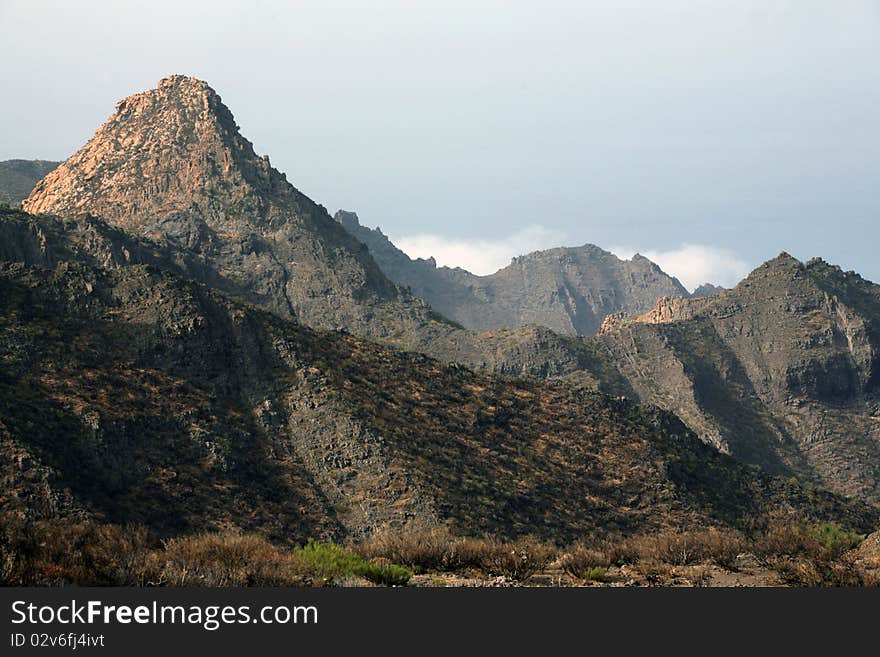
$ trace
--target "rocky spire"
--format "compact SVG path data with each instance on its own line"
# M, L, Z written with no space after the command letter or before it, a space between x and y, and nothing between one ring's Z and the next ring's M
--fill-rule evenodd
M264 221L289 213L313 213L318 207L287 183L285 176L271 167L267 157L258 157L251 143L240 134L232 114L214 90L204 81L176 74L161 80L156 89L133 95L117 103L115 112L86 145L37 185L22 207L29 212L74 216L90 213L127 228L146 225L158 219L184 213L202 219L211 228L227 229L230 218Z
M383 275L365 248L328 215L325 209L297 190L241 135L231 112L206 82L179 74L162 79L155 89L127 97L116 105L116 110L87 144L38 184L22 206L25 211L75 218L89 214L163 245L197 255L204 262L197 277L217 287L313 325L323 327L343 327L362 334L398 332L399 322L423 321L426 310L421 303L401 296L396 287ZM396 325L385 327L371 320L378 304L393 304L381 314Z

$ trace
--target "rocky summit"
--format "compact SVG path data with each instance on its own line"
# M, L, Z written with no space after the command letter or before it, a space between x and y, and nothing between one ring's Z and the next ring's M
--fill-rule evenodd
M778 473L787 473L858 498L880 501L880 286L818 259L803 263L785 253L759 267L733 289L699 299L663 299L653 311L634 317L610 316L596 341L643 401L655 403L676 413L706 440L743 459Z
M583 349L555 335L529 327L483 335L466 330L438 315L425 301L392 283L377 265L366 246L352 236L320 206L298 191L241 135L230 111L206 82L181 75L163 79L155 89L121 100L112 116L79 151L39 182L21 206L27 213L45 216L40 221L7 221L8 249L29 255L31 265L52 262L52 251L73 249L109 266L163 262L176 272L310 326L343 330L481 369L507 373L549 375L559 372L561 361L582 365ZM137 239L140 245L132 251L121 243ZM52 215L75 224L48 220ZM553 350L543 350L544 343L555 344Z
M231 112L208 84L194 78L176 75L160 80L158 88L120 100L114 113L87 144L38 183L21 207L28 212L75 219L90 215L167 247L198 255L205 265L205 279L219 288L315 326L342 327L379 337L399 331L409 323L423 321L429 313L424 304L401 292L381 273L363 246L337 224L324 209L296 189L240 133Z
M597 332L605 316L615 312L638 313L650 310L660 297L686 297L691 296L678 280L665 274L656 264L638 254L630 260L622 260L613 254L593 245L545 250L514 258L510 265L489 276L478 276L460 268L438 267L433 259L411 259L399 249L379 230L361 226L356 213L340 211L334 216L352 235L365 244L384 273L397 284L408 287L413 293L429 302L434 309L465 327L478 330L513 329L526 325L542 325L562 334L592 335ZM710 286L701 290L701 295L714 291Z

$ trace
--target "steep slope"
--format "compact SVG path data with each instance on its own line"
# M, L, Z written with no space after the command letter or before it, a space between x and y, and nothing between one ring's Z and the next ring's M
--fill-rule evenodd
M880 307L880 287L817 259L803 264L785 253L758 268L735 288L698 300L662 300L653 311L634 318L610 317L596 341L610 356L641 398L675 412L701 436L742 459L781 473L786 471L846 494L875 501L880 499Z
M567 542L592 531L649 529L664 524L760 524L773 515L789 513L836 519L865 531L880 522L877 510L765 477L704 445L671 414L533 379L493 378L334 332L319 332L248 306L153 267L140 265L104 270L65 259L52 270L0 262L0 467L4 484L1 511L20 510L34 517L81 516L118 522L140 522L166 535L237 526L282 541L366 533L391 523L446 523L462 534L536 535Z
M352 235L365 244L381 269L396 284L408 287L443 315L468 328L483 330L519 327L530 324L542 325L562 334L592 335L596 333L605 316L614 312L639 313L647 311L662 297L688 297L689 293L676 279L668 276L654 263L639 255L628 261L592 245L539 251L515 258L509 266L489 276L478 276L459 268L437 267L433 260L412 259L395 247L381 231L361 226L355 213L340 211L334 216Z
M488 371L567 378L580 390L598 388L617 395L635 396L678 413L704 440L775 473L792 474L849 495L880 500L877 449L877 287L816 261L803 265L786 256L766 265L735 289L700 299L662 301L653 312L633 322L610 314L601 337L587 340L531 326L480 333L464 330L431 314L429 307L388 280L365 249L322 209L293 188L240 136L230 113L204 82L177 76L163 80L158 89L121 101L116 113L86 146L37 185L24 207L31 211L58 214L61 218L0 211L0 253L4 258L53 269L72 261L122 276L133 265L147 265L190 279L313 326L338 328Z
M120 101L116 111L85 146L39 183L22 206L26 211L41 215L39 219L5 213L7 246L30 265L53 265L53 252L89 253L90 262L105 267L139 263L161 266L311 326L348 330L355 334L468 365L524 373L554 372L564 363L584 360L584 348L554 337L557 352L542 358L538 344L528 345L530 338L541 339L532 329L483 337L440 318L425 302L396 287L379 269L365 246L351 236L319 206L295 189L241 136L230 112L206 82L174 75L161 81L158 88Z
M447 362L462 364L477 369L505 374L553 377L565 375L580 385L618 395L631 395L632 391L613 366L603 360L592 347L570 336L562 336L542 327L525 327L515 330L480 332L466 330L444 321L428 319L383 340L411 350L428 354ZM116 269L138 264L151 265L222 290L225 282L219 278L212 257L188 249L161 244L110 225L98 218L88 215L76 220L65 220L45 215L37 217L20 211L0 208L0 258L51 269L65 260L73 259L103 268Z
M165 246L197 254L213 270L212 285L312 325L333 328L340 325L365 335L382 337L408 331L431 316L425 304L396 288L380 271L364 248L319 206L288 183L284 175L270 166L268 158L256 156L251 143L241 136L230 111L206 82L183 76L172 76L161 80L157 89L131 96L117 103L116 111L85 146L41 181L22 205L26 211L76 219L90 214Z
M60 164L59 162L36 160L28 160L15 159L11 160L0 161L0 204L4 203L15 207L23 200L27 198L38 181Z

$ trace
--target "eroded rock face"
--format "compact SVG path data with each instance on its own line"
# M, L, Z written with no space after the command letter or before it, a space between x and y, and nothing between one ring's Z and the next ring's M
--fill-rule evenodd
M437 311L465 327L479 330L512 329L531 324L541 325L563 334L590 335L596 333L606 315L617 312L636 314L650 310L660 297L688 297L689 293L676 279L665 274L656 264L638 254L630 260L621 260L613 254L593 245L549 249L514 258L510 265L489 276L477 276L460 268L438 267L433 259L412 259L395 247L381 231L361 226L355 213L340 211L334 216L349 232L368 246L370 252L385 274L397 284L408 287L418 296L428 301Z
M126 98L117 104L115 113L80 150L39 183L21 207L30 213L50 213L66 218L99 217L116 226L164 245L199 255L213 270L212 285L313 325L327 327L345 327L362 334L379 336L401 332L427 318L426 305L399 291L380 271L364 248L318 205L296 189L240 134L230 111L205 81L175 75L160 81L158 88Z
M817 260L804 264L785 254L759 268L735 289L692 300L665 299L647 314L609 317L600 336L590 340L530 326L479 333L465 330L432 315L428 307L384 277L366 248L318 206L291 186L240 135L229 112L205 82L177 76L163 80L158 89L127 98L87 145L37 185L24 207L61 216L53 219L0 210L0 258L54 270L75 263L111 272L125 282L125 269L143 264L256 303L280 316L318 327L339 328L491 372L568 378L583 387L636 397L675 412L706 442L775 473L797 476L852 496L880 500L880 421L880 366L880 297L877 286ZM515 325L532 313L570 322L592 315L579 309L576 282L548 297L541 263L526 258L497 274L492 286L468 289L469 273L449 270L470 297L508 313L507 289L540 289L535 306L516 306ZM377 464L371 453L333 443L336 428L314 442L322 458ZM62 289L87 310L102 302L87 288L102 289L93 280ZM580 272L582 251L562 250L553 256L552 272L568 260ZM208 339L180 358L214 358ZM337 431L360 436L359 419L342 420ZM271 422L282 401L271 399L259 420ZM241 362L237 356L211 372L236 372ZM166 310L198 323L179 302ZM368 395L388 383L379 376L362 394ZM384 354L373 363L382 371L393 358ZM377 440L390 425L376 425L370 439ZM195 331L198 327L174 321L174 330ZM16 344L15 349L26 356L28 344Z
M424 301L400 289L384 276L366 249L322 208L297 190L242 138L230 112L206 82L174 75L161 81L157 89L127 97L87 144L37 185L23 206L27 212L57 214L58 222L10 215L3 229L9 237L9 256L40 266L57 261L62 253L75 252L97 265L114 267L145 263L160 266L314 327L346 329L352 333L484 369L518 373L555 375L578 369L592 357L577 344L555 336L546 339L529 328L483 336L452 324L433 312ZM539 321L540 309L532 308L530 316Z
M787 471L850 495L880 500L880 424L877 420L880 396L880 286L817 259L804 264L784 253L753 271L738 287L702 299L660 301L654 310L636 317L610 317L598 339L643 401L650 401L675 412L706 440L739 457L780 473Z
M635 321L650 324L658 324L687 319L694 317L705 304L703 301L679 298L661 297L657 302L655 307L638 316Z
M160 81L157 89L133 95L117 103L115 112L96 133L92 140L38 184L22 206L29 213L50 213L72 217L90 213L127 228L151 227L158 219L171 219L176 213L187 214L211 228L234 228L236 217L230 216L236 205L242 203L241 226L270 224L283 203L291 215L315 209L270 166L267 158L257 157L250 142L241 136L230 112L206 82L183 76L171 76Z
M534 535L567 543L600 530L650 530L663 525L746 525L793 511L799 516L831 517L864 531L877 525L879 511L772 479L707 447L669 413L550 382L483 375L333 331L317 331L243 303L153 266L133 265L107 269L60 257L52 269L0 261L0 477L0 509L38 518L91 517L102 521L142 523L165 536L235 527L286 542L367 534L392 524L446 525L463 534Z

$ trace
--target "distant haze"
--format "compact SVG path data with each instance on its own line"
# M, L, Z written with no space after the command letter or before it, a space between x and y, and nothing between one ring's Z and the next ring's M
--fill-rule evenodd
M363 224L380 227L410 253L487 274L519 253L552 246L594 243L626 257L640 251L690 287L707 280L729 286L750 267L785 250L803 260L816 255L880 281L880 65L880 3L876 0L693 0L580 2L224 2L0 0L0 59L3 69L0 158L64 159L85 142L123 96L152 87L167 73L186 73L208 80L235 114L244 134L301 190L330 209L357 210Z

